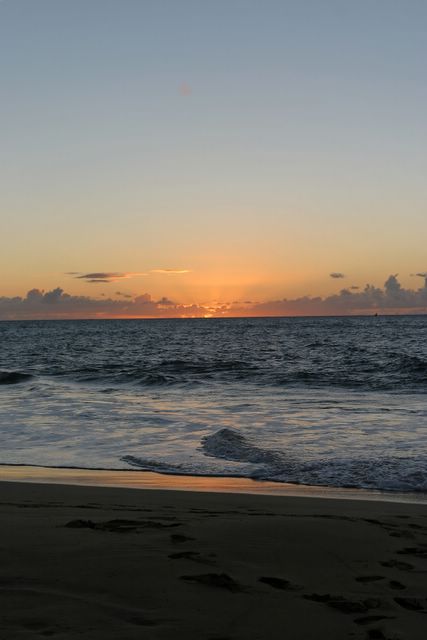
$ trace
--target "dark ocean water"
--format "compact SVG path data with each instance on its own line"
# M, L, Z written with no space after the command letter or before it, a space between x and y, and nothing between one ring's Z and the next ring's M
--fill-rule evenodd
M139 468L179 474L236 475L286 482L408 491L427 491L427 316L403 317L81 321L0 322L0 463L91 468Z

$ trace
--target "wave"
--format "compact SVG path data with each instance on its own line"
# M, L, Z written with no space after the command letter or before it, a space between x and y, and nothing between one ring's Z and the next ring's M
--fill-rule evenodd
M263 449L253 444L239 432L229 428L224 428L211 435L202 438L202 449L205 454L209 456L237 462L248 462L254 464L258 464L277 465L284 462L284 456L281 454L272 450Z
M396 353L396 357L400 360L400 370L408 374L411 378L415 378L421 381L427 381L427 361L418 356L400 355Z
M185 373L207 373L228 372L235 371L239 372L246 371L254 371L258 370L258 367L252 363L244 360L186 360L177 359L173 360L164 360L159 363L159 367L160 369L180 374Z
M24 373L16 371L0 371L0 385L9 385L22 383L28 381L34 377L30 374Z
M234 361L165 360L157 363L148 362L144 364L136 363L113 363L101 362L99 366L93 365L71 369L61 368L52 369L45 374L81 384L108 384L120 386L172 386L187 385L191 386L207 384L213 382L230 382L253 378L258 368L249 362Z
M92 374L85 372L82 375L79 371L76 376L70 376L80 383L109 384L123 386L162 386L174 384L176 381L170 377L154 371L121 372L114 375L107 374L103 371L99 371Z
M379 458L375 457L362 459L321 459L314 461L302 461L283 452L266 449L256 445L252 441L233 429L224 428L209 436L205 436L201 442L203 453L208 456L235 462L257 465L250 473L250 477L255 479L297 484L397 491L427 491L427 466L425 457L414 458L392 456Z
M390 457L384 458L320 460L315 462L297 464L291 469L271 469L267 475L262 471L254 476L260 479L268 479L273 481L316 486L328 486L348 488L358 488L388 491L415 492L427 492L427 483L426 460L406 457Z
M154 471L159 473L172 474L185 474L185 465L172 464L150 459L145 459L132 455L125 455L120 458L120 460L132 466L148 471Z
M376 355L360 349L350 353L328 354L310 358L288 355L275 359L259 359L251 362L244 360L186 360L178 359L155 361L149 359L145 362L102 362L68 369L64 366L57 366L43 372L44 376L60 378L82 384L103 384L134 387L169 386L193 386L215 384L248 384L262 387L281 388L341 388L359 390L424 392L427 387L427 361L419 356L391 352Z

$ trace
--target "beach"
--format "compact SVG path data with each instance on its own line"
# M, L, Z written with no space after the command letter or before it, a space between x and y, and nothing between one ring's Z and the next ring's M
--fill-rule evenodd
M120 488L2 481L0 485L0 505L3 525L0 536L1 569L0 586L1 606L0 637L7 639L53 637L59 638L182 639L226 640L233 639L386 638L396 640L425 638L427 604L427 512L424 504L286 496Z

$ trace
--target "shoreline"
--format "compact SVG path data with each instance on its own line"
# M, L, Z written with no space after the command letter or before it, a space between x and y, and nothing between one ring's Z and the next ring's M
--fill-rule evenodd
M283 497L307 498L412 504L427 505L427 494L392 492L364 489L301 485L258 480L240 477L176 475L137 470L103 470L72 468L46 467L26 465L0 465L0 482L11 482L78 486L148 490L157 490L230 494L240 494Z

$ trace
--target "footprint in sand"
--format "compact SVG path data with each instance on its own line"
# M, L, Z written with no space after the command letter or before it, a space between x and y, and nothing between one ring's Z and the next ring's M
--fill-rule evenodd
M404 597L395 597L394 600L399 606L405 609L413 611L425 611L426 602L416 598Z
M319 594L313 593L311 594L303 594L305 599L324 604L345 613L364 613L368 611L368 609L362 602L356 601L350 601L339 595L335 596L328 594Z
M388 568L394 568L405 571L411 571L415 568L409 563L408 563L393 559L389 560L380 562L381 565Z
M207 558L203 556L198 552L194 551L184 551L180 552L169 554L169 558L174 560L179 559L185 559L204 564L212 565L216 563L211 559Z
M30 633L34 633L41 636L47 636L45 637L56 635L56 634L68 631L68 628L64 626L59 626L55 624L52 625L50 621L36 618L24 618L20 623L21 627Z
M367 633L367 638L370 640L386 640L386 637L381 630L382 629L369 629Z
M68 522L64 526L68 528L86 528L94 530L118 533L123 533L136 532L141 529L146 528L160 529L180 526L181 523L173 523L167 524L151 520L139 520L115 519L103 522L95 522L91 520L76 519Z
M265 576L257 578L259 582L269 585L273 588L281 590L292 591L301 589L301 587L292 583L288 580L282 578L276 577Z
M220 574L212 573L207 574L193 575L184 575L180 577L181 580L198 583L206 586L224 589L233 592L242 592L246 591L246 588L240 584L227 574L223 573Z
M388 619L395 619L395 616L377 615L368 615L366 616L360 617L355 619L354 622L359 625L366 625L374 623L372 622L377 622Z
M317 602L322 603L343 613L349 614L356 613L365 613L372 609L376 609L382 606L382 601L376 598L371 598L360 601L355 601L349 600L340 595L320 594L312 593L314 594L305 594L303 598Z
M411 555L418 558L422 558L427 559L427 547L421 546L417 546L419 547L406 547L397 551L397 554L402 555Z
M395 580L390 580L389 583L389 587L392 589L397 590L401 590L406 589L406 586L400 582Z
M172 559L193 559L196 557L200 557L200 553L199 552L191 551L181 551L183 552L178 552L170 554L169 555L168 557Z
M370 640L399 640L394 634L392 638L391 637L385 636L382 630L378 628L373 628L375 629L369 629L367 632L367 638Z
M172 543L182 543L195 540L195 538L181 534L171 534L170 538Z
M380 575L368 575L366 576L356 576L355 580L361 583L368 583L377 581L385 579L385 577Z

